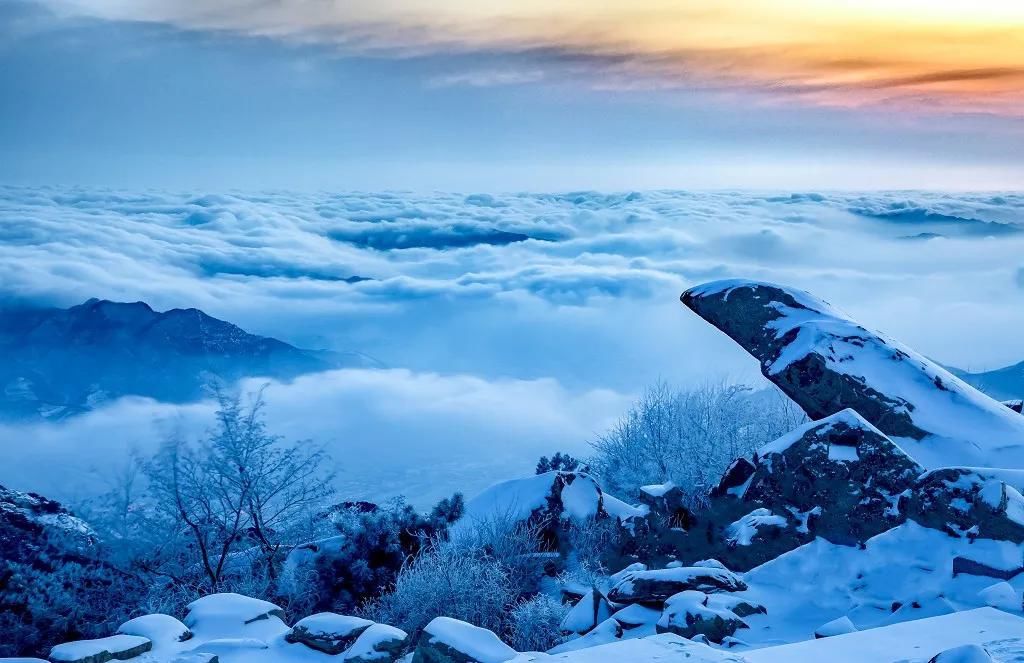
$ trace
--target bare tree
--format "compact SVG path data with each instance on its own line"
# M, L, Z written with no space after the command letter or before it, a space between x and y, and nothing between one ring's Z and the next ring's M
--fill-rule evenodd
M288 540L287 530L313 508L324 504L333 491L327 457L323 449L308 442L286 444L280 437L268 434L263 419L264 402L260 391L244 407L239 398L217 393L216 425L207 438L197 444L187 442L180 434L171 434L155 458L146 467L153 502L169 529L163 549L150 559L159 563L151 567L181 582L191 568L200 568L206 589L218 591L234 565L260 563L272 581L276 576L276 557ZM163 561L178 559L179 573L171 572Z

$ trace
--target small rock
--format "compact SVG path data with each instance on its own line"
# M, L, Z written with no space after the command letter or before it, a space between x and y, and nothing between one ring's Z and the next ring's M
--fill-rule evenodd
M76 641L54 646L49 655L51 661L62 663L105 663L112 660L128 660L136 657L152 649L152 642L144 637L123 634L100 639Z
M192 632L180 621L169 615L156 613L137 617L122 624L118 629L117 633L122 634L145 637L158 645L164 643L184 642L193 637Z
M1022 603L1021 598L1013 587L1007 582L1000 582L989 586L979 592L979 596L985 605L1002 610L1013 611L1022 611Z
M324 612L309 616L297 622L285 638L289 643L300 643L330 655L336 655L348 649L364 631L375 623L371 621L357 617Z
M928 663L993 663L994 660L986 649L976 644L970 644L943 651L930 659Z
M850 633L858 631L856 627L847 616L843 616L826 623L814 630L814 635L817 639Z
M344 658L344 663L394 663L399 657L408 637L407 633L397 628L384 624L373 624L359 635L355 642L350 646Z
M680 568L629 572L609 591L608 599L615 603L636 603L655 604L663 602L670 597L688 590L695 590L707 593L743 591L747 588L746 584L731 572L725 569L702 567L684 567Z
M517 652L503 642L491 631L449 617L438 617L431 621L423 630L419 636L412 663L503 663L516 656Z

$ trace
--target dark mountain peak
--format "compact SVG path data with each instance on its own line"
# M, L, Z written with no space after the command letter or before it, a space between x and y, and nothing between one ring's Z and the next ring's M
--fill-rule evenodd
M198 308L176 308L160 313L144 302L119 302L95 298L66 309L0 309L0 355L10 359L0 365L0 416L62 418L87 411L99 403L125 395L146 396L169 402L185 402L203 397L210 383L230 383L246 377L289 379L305 374L346 366L372 364L358 359L360 355L305 350L275 339L249 333L232 323L212 317Z

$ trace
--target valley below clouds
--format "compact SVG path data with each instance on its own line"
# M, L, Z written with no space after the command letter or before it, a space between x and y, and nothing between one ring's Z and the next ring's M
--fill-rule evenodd
M586 456L588 443L614 423L643 388L659 379L681 385L729 379L763 385L754 360L678 303L681 290L705 280L734 277L774 281L810 290L871 328L880 329L941 363L977 371L1024 360L1024 196L1018 194L677 192L532 194L155 192L41 187L0 187L0 301L6 305L71 306L92 298L146 302L156 310L193 307L250 331L302 347L364 353L385 368L343 369L268 384L267 421L273 433L322 442L340 467L339 487L345 499L402 494L422 504L458 489L473 493L498 479L531 472L537 456L561 450ZM56 498L79 499L106 481L135 448L151 447L171 429L199 435L212 420L212 403L170 404L129 396L65 421L0 424L0 442L8 451L0 482L13 488L37 490ZM267 381L255 376L241 385L253 392Z

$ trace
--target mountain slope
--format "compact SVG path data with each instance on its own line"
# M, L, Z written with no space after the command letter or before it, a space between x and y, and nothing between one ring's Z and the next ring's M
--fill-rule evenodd
M127 395L139 395L169 402L183 402L203 397L205 387L218 381L231 382L250 375L286 379L307 373L348 366L369 364L373 361L356 353L344 354L300 349L276 339L249 334L238 327L193 308L157 312L142 302L122 303L94 299L70 308L7 309L0 312L0 354L6 358L0 366L0 417L61 419L88 410L105 401Z

